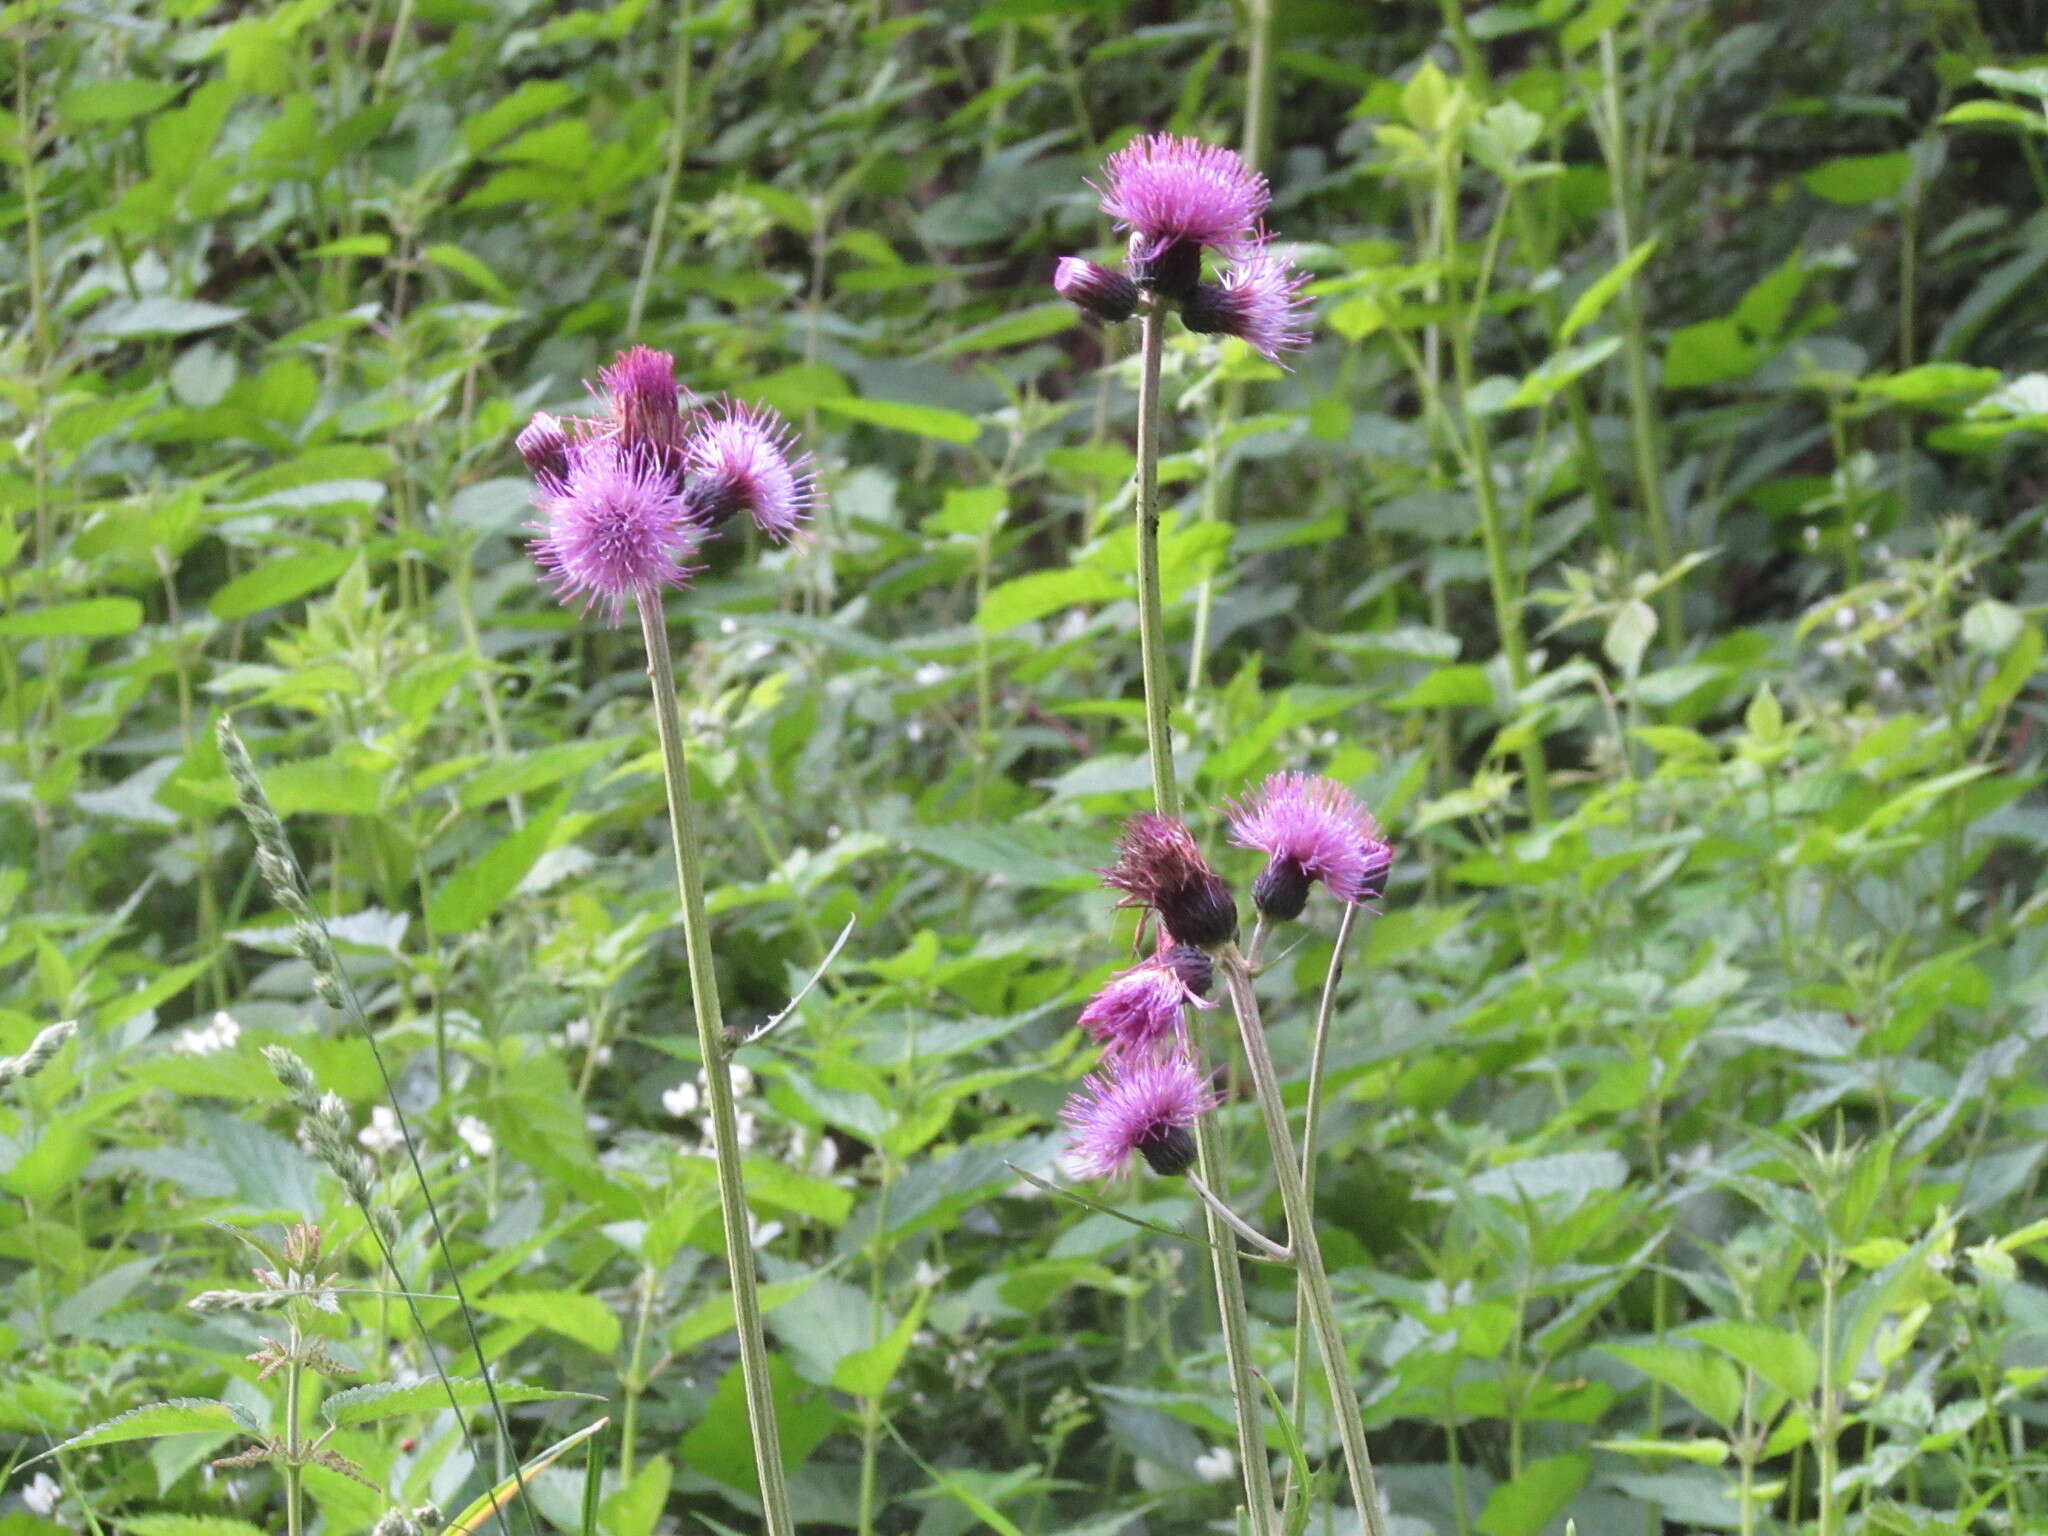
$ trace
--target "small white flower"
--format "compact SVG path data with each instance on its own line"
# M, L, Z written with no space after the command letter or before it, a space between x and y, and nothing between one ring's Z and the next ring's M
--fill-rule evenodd
M950 669L938 662L927 662L916 669L914 680L919 687L930 687L945 680L950 674Z
M1803 529L1802 534L1804 545L1810 550L1818 548L1820 541L1820 531L1818 526L1809 524Z
M785 1230L782 1222L773 1220L761 1223L750 1210L748 1214L748 1222L751 1246L757 1250L764 1247Z
M913 719L905 724L903 733L906 739L913 744L921 743L925 735L925 726L921 720Z
M729 1078L735 1097L745 1097L753 1092L756 1084L755 1076L751 1070L740 1064L734 1063L728 1066Z
M684 1118L694 1114L700 1106L701 1096L696 1084L686 1081L677 1084L662 1094L661 1101L665 1111L672 1116Z
M838 1166L838 1148L833 1138L827 1135L822 1137L818 1145L811 1155L808 1166L811 1176L819 1178L829 1177Z
M195 1055L209 1055L229 1049L238 1041L241 1031L239 1023L226 1010L216 1011L208 1025L184 1030L173 1043L173 1049L176 1053Z
M571 1048L580 1048L588 1045L593 1035L593 1027L588 1017L580 1017L568 1022L562 1030L562 1041Z
M1900 688L1900 677L1896 669L1887 666L1879 669L1876 675L1876 685L1879 691L1889 694L1898 692Z
M914 1272L913 1281L918 1287L927 1289L936 1288L944 1279L949 1272L946 1267L933 1264L927 1260L920 1260Z
M1199 1478L1212 1483L1225 1481L1234 1476L1236 1469L1236 1459L1233 1451L1228 1446L1217 1446L1198 1456L1193 1463L1193 1469Z
M1845 605L1835 611L1834 619L1838 628L1844 630L1852 629L1856 624L1858 620L1857 612L1853 605Z
M842 835L842 829L836 822L827 826L826 833L827 841L837 841Z
M758 1140L758 1132L756 1116L751 1111L738 1111L735 1116L735 1132L738 1148L743 1152L751 1150Z
M1819 647L1820 653L1825 657L1833 658L1841 656L1844 652L1845 648L1842 642L1836 639L1829 639L1822 642Z
M719 630L722 635L729 636L737 633L739 627L735 619L729 616L722 618L719 622Z
M60 1500L62 1492L61 1485L46 1473L39 1473L21 1492L22 1501L27 1508L38 1516L49 1517Z
M390 1106L380 1104L373 1108L370 1123L358 1132L358 1142L372 1152L380 1155L392 1152L403 1144L404 1138L396 1115Z
M457 1134L477 1157L490 1158L495 1153L495 1140L488 1126L475 1116L465 1115L459 1118L456 1127Z
M1881 600L1873 600L1870 609L1870 616L1873 621L1880 623L1889 622L1894 617L1894 610L1890 604Z
M1859 521L1854 526L1853 532L1856 538L1861 539L1867 538L1869 534L1869 527L1867 522Z

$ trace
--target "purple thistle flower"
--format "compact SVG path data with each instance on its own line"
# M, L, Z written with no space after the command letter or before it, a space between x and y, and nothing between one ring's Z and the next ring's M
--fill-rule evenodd
M1168 934L1178 942L1206 949L1218 947L1236 937L1238 916L1227 885L1212 871L1183 823L1148 813L1130 818L1119 841L1115 864L1099 872L1106 884L1125 894L1118 906L1144 906L1156 911Z
M1183 318L1190 331L1237 336L1275 364L1282 364L1282 353L1303 348L1310 339L1304 325L1309 304L1300 294L1309 278L1263 245L1232 264L1216 283L1200 283L1183 304Z
M1159 1047L1179 1041L1184 1006L1214 1007L1201 1001L1178 972L1162 961L1149 961L1113 976L1081 1012L1077 1023L1104 1046L1112 1059L1125 1060L1157 1053Z
M1056 292L1086 313L1104 321L1117 322L1129 319L1136 309L1140 294L1138 286L1129 276L1084 258L1067 256L1058 260L1053 281Z
M1199 1116L1214 1108L1220 1100L1185 1054L1176 1053L1158 1060L1125 1063L1112 1073L1088 1077L1060 1113L1072 1132L1068 1164L1079 1177L1101 1179L1123 1174L1133 1153L1143 1156L1155 1172L1169 1176L1184 1174L1195 1162L1196 1151L1192 1129Z
M611 415L616 424L619 441L628 451L669 455L681 446L684 433L683 394L677 383L674 356L642 345L620 352L613 364L599 371L600 386L609 399Z
M613 437L570 445L564 476L540 480L535 501L545 520L532 526L540 536L530 544L535 560L560 600L602 610L614 626L621 620L626 602L686 584L692 571L680 563L700 545L704 533L654 454L629 452Z
M1288 772L1271 775L1257 791L1229 805L1232 843L1265 851L1269 860L1254 886L1254 900L1262 914L1276 920L1292 920L1304 908L1310 884L1319 879L1340 899L1355 903L1380 897L1392 862L1392 850L1374 817L1347 788L1325 777Z
M1156 287L1175 297L1184 297L1199 277L1200 247L1210 246L1226 257L1235 257L1247 246L1252 228L1271 200L1266 180L1231 150L1186 137L1158 134L1142 136L1107 160L1099 192L1102 211L1131 233L1132 275L1140 285Z
M721 401L702 415L694 425L687 447L687 466L696 480L692 494L706 519L714 526L745 509L763 533L781 542L796 532L817 500L817 477L810 453L793 453L795 433L772 409Z

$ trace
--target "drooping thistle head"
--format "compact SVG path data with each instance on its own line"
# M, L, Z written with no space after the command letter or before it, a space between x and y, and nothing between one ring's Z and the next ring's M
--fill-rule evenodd
M1182 1010L1187 1006L1214 1006L1202 1003L1175 968L1154 958L1112 977L1089 1002L1078 1018L1079 1025L1104 1046L1110 1058L1125 1060L1160 1054L1181 1041Z
M688 583L687 561L724 522L744 511L767 536L783 542L795 534L817 501L817 477L811 457L797 449L792 429L771 409L726 401L701 403L678 383L671 354L635 346L599 372L600 415L565 420L539 412L518 435L516 446L535 481L534 558L560 599L619 623L627 606Z
M1340 899L1353 903L1377 900L1383 893L1394 853L1375 819L1351 791L1329 778L1285 771L1271 776L1253 792L1230 804L1230 840L1240 846L1265 851L1269 860L1254 884L1253 899L1262 916L1275 921L1291 920L1302 913L1311 885L1320 880Z
M1308 277L1262 245L1226 268L1217 283L1199 283L1182 305L1182 319L1191 332L1237 336L1269 360L1278 363L1286 353L1305 347L1310 337L1304 327L1307 303L1300 295Z
M1149 908L1157 914L1168 935L1176 942L1206 950L1218 948L1234 939L1238 930L1237 910L1227 885L1210 867L1183 822L1146 813L1128 820L1118 843L1116 862L1099 872L1105 884L1124 894L1118 905Z
M1271 248L1269 234L1260 221L1271 199L1267 181L1232 150L1178 135L1143 135L1108 159L1098 190L1101 207L1128 236L1123 272L1074 256L1060 258L1052 281L1056 291L1085 312L1109 323L1129 319L1138 309L1142 290L1153 293L1155 303L1178 305L1191 331L1237 336L1273 363L1307 343L1305 277ZM1203 280L1204 251L1227 264L1216 281Z
M1142 1156L1154 1172L1171 1177L1186 1173L1197 1157L1193 1130L1196 1120L1219 1102L1214 1091L1186 1054L1178 1052L1158 1058L1118 1064L1106 1073L1087 1078L1061 1111L1072 1135L1068 1157L1072 1170L1084 1178L1111 1178L1126 1171L1133 1154Z

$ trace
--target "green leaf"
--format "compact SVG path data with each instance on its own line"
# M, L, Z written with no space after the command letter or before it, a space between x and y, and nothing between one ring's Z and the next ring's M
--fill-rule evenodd
M491 1393L481 1377L458 1377L447 1380L430 1379L403 1384L375 1383L336 1392L323 1401L319 1411L326 1422L337 1427L347 1427L407 1415L430 1415L448 1409L451 1397L463 1411L488 1407ZM502 1380L494 1383L498 1403L508 1405L573 1398L596 1400L592 1394L561 1390Z
M0 615L0 638L44 638L57 637L102 638L129 634L139 627L145 614L141 604L132 598L116 597L66 602Z
M535 817L522 829L499 841L478 857L460 864L433 894L427 913L430 926L440 935L466 933L479 925L504 903L546 849L570 801L566 793L547 811Z
M500 1292L478 1302L483 1310L511 1321L540 1327L572 1340L601 1355L611 1355L617 1350L623 1329L618 1316L597 1296L573 1292L552 1291L544 1292Z
M817 402L820 408L847 419L941 441L962 445L973 444L981 436L982 427L974 418L953 410L895 401L844 396Z
M1638 1439L1600 1440L1592 1442L1594 1449L1647 1458L1682 1460L1702 1465L1720 1465L1726 1461L1731 1450L1728 1442L1717 1439L1696 1439L1681 1441Z
M2000 600L1985 598L1977 601L1965 612L1961 625L1961 637L1965 645L1982 655L2001 656L2016 643L2025 627L2025 621L2018 609Z
M986 593L975 621L983 630L995 633L1083 604L1114 601L1129 595L1125 583L1113 574L1095 567L1069 567L1056 570L1038 571L1003 582Z
M85 1430L22 1464L26 1466L63 1451L183 1434L233 1432L260 1433L260 1426L246 1408L225 1401L190 1398L180 1398L138 1407Z
M1607 1344L1599 1348L1688 1399L1695 1409L1716 1424L1725 1427L1734 1425L1741 1415L1741 1380L1731 1362L1693 1347L1670 1344Z
M87 320L82 328L87 335L116 339L184 335L217 328L238 321L247 310L207 302L158 295L137 300L114 302Z
M1621 347L1621 337L1609 336L1587 344L1566 348L1548 358L1518 384L1501 405L1501 409L1518 409L1538 406L1548 402L1570 383L1599 365Z
M375 814L382 802L381 778L373 769L354 759L332 754L268 767L260 771L264 789L274 809L282 816L301 814L354 815Z
M1858 206L1880 201L1895 195L1906 185L1913 172L1913 159L1905 150L1881 154L1837 157L1809 170L1801 179L1808 190L1827 201L1846 206Z
M214 617L226 621L247 617L263 610L299 599L336 581L356 559L355 549L331 546L275 558L264 557L256 566L225 584L210 599L207 607Z
M1062 299L1020 309L967 330L941 344L932 355L950 357L970 352L990 351L1040 340L1066 331L1078 322L1078 312Z
M1568 342L1581 329L1599 315L1656 250L1659 238L1653 237L1637 245L1624 259L1589 286L1574 302L1558 329L1557 340L1560 344Z
M1762 351L1745 337L1734 319L1721 318L1686 326L1673 333L1667 347L1663 381L1668 388L1695 387L1725 382L1748 374L1762 358Z
M134 78L119 78L95 81L64 93L58 105L58 116L69 126L122 122L148 115L176 97L177 87L165 81Z
M1726 1320L1699 1323L1687 1330L1689 1335L1733 1357L1766 1382L1795 1399L1805 1399L1813 1392L1818 1380L1818 1355L1805 1337L1787 1330L1753 1322Z
M223 1516L174 1513L159 1513L116 1517L122 1528L136 1536L267 1536L259 1527L244 1521Z
M1586 1483L1591 1463L1585 1456L1560 1456L1529 1461L1518 1478L1496 1486L1490 1493L1475 1526L1485 1536L1539 1536Z
M1642 658L1658 627L1658 616L1650 604L1638 597L1624 603L1610 622L1603 640L1603 648L1609 659L1625 677L1633 677L1640 669Z
M852 1352L837 1362L832 1373L833 1385L856 1396L875 1397L883 1395L894 1378L924 1311L925 1295L921 1294L917 1301L885 1338L870 1346Z
M731 1330L735 1325L736 1313L730 1292L721 1290L706 1299L672 1326L667 1337L668 1348L679 1354ZM758 1300L763 1316L803 1295L820 1274L814 1271L794 1279L770 1283L759 1287Z

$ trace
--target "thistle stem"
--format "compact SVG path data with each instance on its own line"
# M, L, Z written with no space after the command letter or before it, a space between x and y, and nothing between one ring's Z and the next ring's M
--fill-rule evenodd
M1163 817L1179 816L1179 798L1172 755L1164 615L1159 578L1157 480L1160 369L1165 311L1149 298L1141 311L1141 362L1137 428L1135 501L1140 641L1148 751L1155 811ZM1215 1208L1205 1202L1205 1223L1236 1425L1237 1448L1252 1536L1277 1536L1269 1466L1260 1414L1260 1392L1251 1365L1250 1327L1235 1236ZM1210 1115L1196 1120L1197 1174L1207 1188L1215 1188L1223 1165Z
M760 1311L737 1128L703 885L701 849L689 787L674 669L659 595L642 593L638 605L661 747L692 997L713 1132L715 1162L741 1366L767 1536L794 1536Z
M1231 1001L1270 1144L1273 1169L1289 1225L1289 1239L1307 1311L1324 1364L1352 1496L1364 1536L1387 1536L1358 1401L1350 1373L1350 1357L1337 1323L1335 1304L1321 1255L1312 1214L1253 987L1243 957L1231 946L1217 958Z
M1300 1160L1301 1175L1312 1218L1315 1193L1314 1167L1319 1130L1321 1093L1327 1058L1327 1049L1337 990L1342 980L1345 958L1359 909L1355 903L1346 902L1331 962L1323 984L1313 1035ZM1297 1442L1302 1439L1306 1421L1307 1332L1296 1328L1293 1355L1291 1415ZM1297 1315L1309 1309L1305 1280L1298 1283Z
M1136 453L1136 551L1141 656L1150 769L1155 809L1160 816L1175 817L1179 815L1179 798L1172 755L1170 677L1167 661L1159 560L1158 453L1160 373L1165 313L1163 306L1149 297L1141 311L1140 371Z

